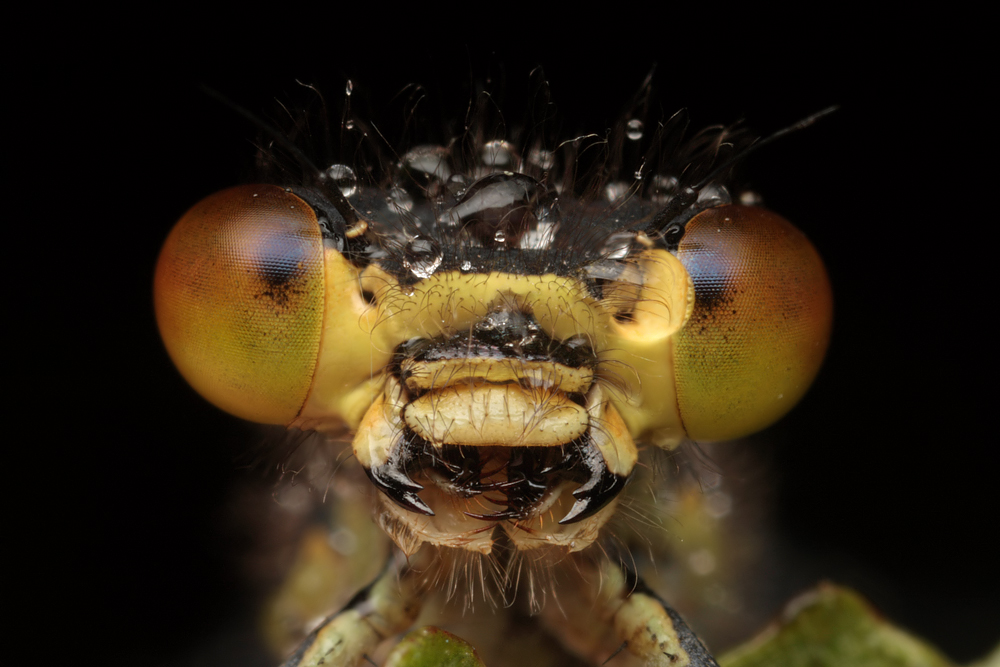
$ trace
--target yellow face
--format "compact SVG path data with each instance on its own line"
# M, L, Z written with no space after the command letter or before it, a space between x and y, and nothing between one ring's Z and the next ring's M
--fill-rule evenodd
M741 437L762 429L785 414L805 393L821 365L831 329L832 297L823 264L807 239L785 219L762 208L721 202L687 210L679 237L659 233L653 204L557 205L544 175L494 171L433 197L427 213L394 205L329 180L312 187L240 186L212 195L191 209L178 223L163 248L155 278L157 318L170 356L189 382L209 400L240 418L332 434L353 433L353 453L379 492L378 521L408 555L425 543L488 554L501 536L523 551L542 548L579 551L594 543L632 475L643 444L671 450L685 440L708 441Z

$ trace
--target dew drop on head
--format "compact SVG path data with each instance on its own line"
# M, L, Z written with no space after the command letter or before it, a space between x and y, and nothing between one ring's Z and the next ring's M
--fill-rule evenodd
M414 204L412 195L405 189L399 186L393 186L389 192L386 200L388 205L399 212L407 212L412 210Z
M325 176L332 184L339 188L344 197L350 197L357 192L358 184L357 177L353 170L349 166L341 164L334 164L326 169Z
M676 193L679 187L679 180L673 176L660 174L656 174L651 178L650 198L653 203L660 205L665 205Z
M419 237L415 237L405 247L403 260L404 266L416 277L422 279L428 278L433 275L442 262L443 254L438 244L433 240Z
M531 149L528 155L528 162L538 168L544 171L550 170L554 165L555 161L555 157L553 152L538 147Z
M641 120L635 119L630 119L626 125L626 135L628 139L635 141L642 138L644 130L644 126Z
M443 146L429 145L414 147L400 158L399 168L405 171L407 175L425 187L430 183L448 181L453 174L449 163L449 150Z
M605 244L603 251L604 256L608 259L625 259L631 251L634 238L634 234L630 232L615 233L611 235Z
M604 195L606 200L610 202L615 202L625 196L629 191L629 187L626 183L618 181L614 181L607 184L604 189Z
M484 144L481 153L481 160L483 165L496 169L513 169L519 160L516 150L511 143L501 140L494 140Z
M724 186L712 183L704 187L699 191L697 201L699 208L710 208L730 204L732 199L728 189Z

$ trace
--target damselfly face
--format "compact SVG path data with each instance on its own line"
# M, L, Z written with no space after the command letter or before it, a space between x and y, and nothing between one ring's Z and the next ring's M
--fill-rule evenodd
M683 143L683 123L674 119L662 126L634 168L615 156L615 148L643 138L642 122L624 122L607 144L609 157L592 175L581 174L578 159L586 139L552 146L531 138L516 144L474 128L448 145L413 146L374 170L341 162L320 170L305 164L298 180L235 187L207 197L180 219L163 248L156 274L156 314L171 357L191 384L215 405L246 419L326 434L334 443L349 432L353 454L374 487L374 518L406 556L424 549L490 556L499 551L536 555L554 567L576 552L608 553L606 526L628 494L644 448L674 449L683 442L731 439L755 432L784 415L807 390L825 354L831 322L831 293L822 263L809 241L785 219L732 192L730 158L751 144L742 133L716 129ZM496 583L517 590L516 575Z

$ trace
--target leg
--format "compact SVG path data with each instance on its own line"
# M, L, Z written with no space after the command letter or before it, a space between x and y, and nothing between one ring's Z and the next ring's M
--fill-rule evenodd
M653 592L632 572L607 559L598 564L580 562L572 582L565 582L560 586L559 605L549 605L542 613L544 621L569 648L595 665L641 665L645 667L719 667L705 647L676 612Z
M408 629L412 625L420 611L421 602L412 576L408 576L405 558L397 553L376 580L356 595L344 609L329 617L307 637L293 655L284 663L283 667L315 667L320 665L346 667L363 664L367 655L373 652L384 639Z

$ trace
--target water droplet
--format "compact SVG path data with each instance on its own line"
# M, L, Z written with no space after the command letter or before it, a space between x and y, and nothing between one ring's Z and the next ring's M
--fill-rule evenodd
M324 176L331 181L334 186L338 187L345 197L350 197L357 192L357 178L355 173L349 166L341 164L334 164L327 168Z
M471 185L452 209L446 213L451 219L450 224L459 225L485 247L493 247L518 244L521 237L536 226L538 213L545 205L548 199L542 185L527 175L504 172L488 175Z
M561 213L558 203L558 196L544 199L536 206L535 213L537 221L535 227L527 231L520 239L519 246L522 249L542 250L551 248L555 240L556 233L560 226L561 218Z
M644 129L644 126L641 120L635 119L630 119L626 125L626 134L627 138L634 141L642 138Z
M429 197L435 197L441 188L441 184L448 182L452 175L452 171L449 161L450 153L446 147L434 145L427 145L413 148L401 157L397 167L401 172L400 179L412 181L419 188L426 192Z
M389 206L400 212L413 210L413 199L409 192L399 186L395 186L388 192L387 202Z
M498 169L513 168L519 160L516 150L511 143L501 140L496 140L485 143L481 152L481 159L484 165Z
M345 129L349 130L353 130L355 126L355 124L354 120L350 119L349 119L344 122L344 125Z
M539 221L536 229L530 230L522 236L519 246L522 249L544 250L551 248L554 241L558 224L553 222L545 222Z
M551 169L554 165L555 159L554 153L536 146L529 151L528 160L530 163L539 168L546 171Z
M634 239L634 234L630 232L624 233L619 232L614 234L609 238L604 247L604 256L608 259L623 259L627 257L632 247L632 243Z
M613 280L619 276L623 270L620 262L609 260L598 260L585 265L584 270L589 277L596 279Z
M347 96L351 95L353 91L353 84L352 80L348 79L346 83L345 92Z
M460 199L464 195L469 183L469 179L463 174L452 174L445 185L446 190L454 200Z
M469 271L472 269L472 265L470 261L466 260L462 262L461 266L461 270L464 271Z
M758 192L750 190L745 190L739 194L739 199L741 205L748 206L759 206L763 205L763 199Z
M545 222L553 224L558 223L561 217L557 196L540 203L536 208L536 216L540 224Z
M655 204L664 205L675 195L679 187L679 181L676 177L668 175L657 174L652 177L651 184L650 198Z
M712 183L704 187L699 191L697 202L699 208L710 208L725 205L731 203L731 197L728 189L724 186Z
M422 279L428 278L433 275L442 262L443 254L438 244L433 240L419 237L415 237L405 247L403 260L404 266L415 276Z
M613 203L629 193L629 187L627 183L619 182L610 182L605 186L604 193L606 199Z

